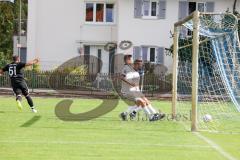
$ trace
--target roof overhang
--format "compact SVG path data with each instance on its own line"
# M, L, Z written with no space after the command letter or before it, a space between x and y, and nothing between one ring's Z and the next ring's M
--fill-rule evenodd
M77 43L87 45L96 45L103 46L107 44L108 43L117 43L117 41L93 41L83 40L80 40L76 41Z

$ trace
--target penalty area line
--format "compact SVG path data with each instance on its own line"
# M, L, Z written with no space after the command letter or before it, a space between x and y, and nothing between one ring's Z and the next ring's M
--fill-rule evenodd
M192 133L198 137L198 138L202 140L208 144L215 150L220 154L223 156L228 160L238 160L225 151L218 145L208 138L204 136L198 132L194 132Z
M96 142L72 141L21 141L15 140L17 141L10 140L12 141L2 140L4 141L0 141L0 143L10 143L14 144L19 143L39 144L61 144L65 145L72 144L92 145L128 145L132 146L131 145L135 146L135 144L128 143L124 143L104 142ZM160 144L151 144L141 143L137 145L140 146L149 146L164 147L168 147L185 148L194 148L199 149L201 148L210 149L213 147L201 145L182 145Z
M201 140L205 142L212 148L227 159L228 160L237 160L237 159L225 151L218 145L208 138L204 136L198 132L192 132L193 134ZM188 130L188 126L187 128L186 124L182 123L179 124L182 124L185 129Z

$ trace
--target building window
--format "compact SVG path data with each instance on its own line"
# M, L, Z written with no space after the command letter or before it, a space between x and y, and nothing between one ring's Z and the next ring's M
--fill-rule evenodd
M200 12L205 12L206 10L206 6L205 8L206 4L203 2L197 2L197 10Z
M160 54L158 50L160 48L151 46L145 46L139 47L135 46L133 52L133 60L140 59L144 61L144 62L157 63L158 59Z
M114 4L106 4L106 22L114 22Z
M143 16L146 17L157 17L158 6L158 2L155 0L144 0L143 3L143 9L142 13L143 11Z
M197 10L201 12L206 12L206 3L204 2L189 2L189 14L190 14L195 11Z
M92 3L86 3L86 21L89 22L93 22L94 12L94 4Z
M206 3L204 2L189 2L189 15L195 11L197 10L201 12L205 12L206 10ZM191 30L188 29L186 32L187 32L187 36L192 36L192 34L193 34Z
M96 22L103 22L104 20L104 4L97 3L96 6Z
M89 65L90 63L90 46L88 45L84 45L84 64L85 64Z
M149 61L155 63L156 61L156 48L150 48L149 51L149 56L150 54Z
M151 16L157 16L157 2L151 2Z
M87 2L86 5L86 22L99 23L113 23L114 21L114 4L110 3L101 3Z
M97 63L98 67L98 73L100 73L101 69L102 55L102 50L100 49L98 49L98 65Z
M98 49L98 59L101 60L102 60L102 50L100 49Z

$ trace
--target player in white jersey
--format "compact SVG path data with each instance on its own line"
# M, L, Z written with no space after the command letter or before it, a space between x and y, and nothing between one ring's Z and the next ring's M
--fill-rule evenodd
M127 120L128 113L130 115L130 119L136 117L136 113L143 108L144 112L148 115L150 121L155 121L164 118L165 116L164 114L160 114L152 107L150 102L149 101L140 90L140 75L138 71L140 70L141 65L142 61L137 59L132 67L132 56L127 54L124 58L124 60L125 64L122 70L122 78L121 76L122 82L122 87L121 92L123 97L131 101L134 101L136 105L135 106L131 106L124 112L120 114L120 116L124 121Z

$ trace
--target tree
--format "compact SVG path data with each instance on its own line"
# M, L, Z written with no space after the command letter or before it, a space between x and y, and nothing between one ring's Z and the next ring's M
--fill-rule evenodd
M10 60L13 53L13 36L18 34L18 30L19 6L20 2L19 0L15 0L15 2L14 4L7 2L1 2L0 5L0 68L7 62ZM22 6L23 29L26 30L27 25L27 0L22 0Z
M14 15L12 11L13 11L13 5L12 5L8 3L2 2L0 6L0 54L1 60L0 65L3 65L4 65L6 60L9 59L10 59L10 55L12 55L13 41L12 42L13 32L13 25ZM3 66L0 66L1 67Z

